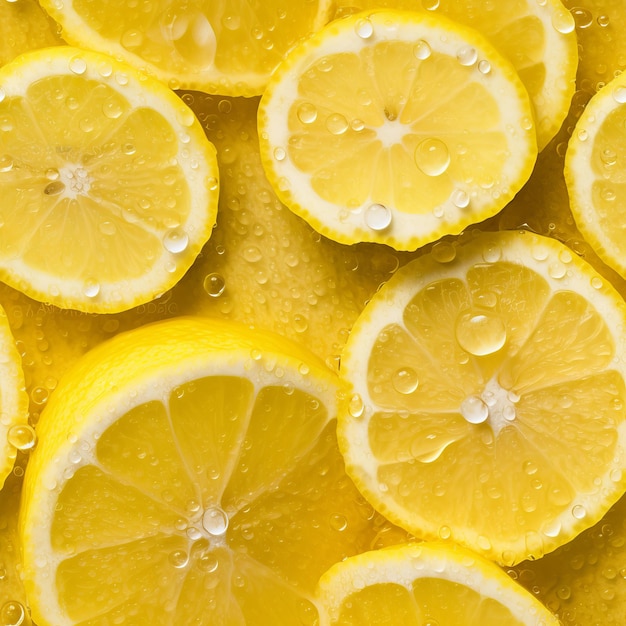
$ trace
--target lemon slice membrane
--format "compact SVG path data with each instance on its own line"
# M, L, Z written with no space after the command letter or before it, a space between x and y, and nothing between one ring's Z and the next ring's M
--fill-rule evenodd
M258 116L261 152L265 170L280 199L322 234L342 243L369 241L386 243L397 249L414 249L445 234L460 232L464 227L498 213L529 178L538 151L529 96L512 66L478 32L440 16L398 11L363 12L336 20L293 49L277 69L261 99Z
M293 624L316 616L314 589L319 576L333 563L366 548L375 535L363 501L346 476L336 442L337 375L302 348L279 337L230 322L197 318L179 318L124 333L92 350L60 382L38 422L39 443L27 466L20 519L25 581L35 621L41 626L96 623L126 619L134 624Z
M210 235L217 211L218 181L216 154L191 110L164 85L107 56L62 45L27 53L0 69L0 192L4 199L0 213L0 278L31 297L63 307L92 312L116 312L149 301L175 284L189 268Z
M563 544L600 519L625 491L626 307L621 296L586 263L558 241L524 231L481 234L458 243L441 241L429 252L401 268L371 300L353 328L342 357L341 375L353 388L351 399L339 413L339 442L350 475L367 499L392 521L422 538L455 540L505 565L539 557Z
M320 579L318 593L330 626L381 626L389 624L400 624L411 626L426 624L502 626L555 626L560 623L541 603L493 563L468 550L448 543L427 542L419 544L407 544L359 554L333 566Z

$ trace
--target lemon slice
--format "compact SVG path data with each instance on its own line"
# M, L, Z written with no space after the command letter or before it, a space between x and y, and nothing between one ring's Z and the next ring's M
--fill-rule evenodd
M35 443L33 430L28 424L28 396L25 390L25 384L21 358L4 309L0 306L0 487L1 489L14 464L18 450L26 451Z
M64 39L70 43L121 57L130 63L157 76L174 88L193 88L206 92L237 96L261 95L270 75L288 49L301 39L323 26L331 18L332 0L309 0L305 2L287 3L280 0L247 1L243 0L195 0L191 2L174 2L170 0L158 0L147 3L130 3L125 0L106 0L95 2L80 0L42 0L41 5L62 26Z
M406 265L376 294L355 324L342 357L342 376L354 389L339 418L339 442L346 459L347 470L366 497L391 520L422 538L451 538L505 565L543 556L597 521L624 492L626 453L626 306L620 295L587 264L558 241L523 231L481 234L461 244L440 241L430 252Z
M619 272L622 276L626 276L626 244L624 240L624 232L626 221L626 168L624 142L626 138L626 76L620 74L593 96L579 118L567 147L564 172L572 211L577 225L583 235L603 261Z
M164 85L109 57L64 45L24 54L0 70L0 193L5 200L0 208L0 278L31 297L67 308L93 312L116 312L143 303L166 291L186 272L208 238L215 223L218 184L216 154L191 110Z
M281 200L321 233L344 244L368 240L387 244L397 249L412 249L499 212L530 176L538 152L529 96L511 65L477 32L443 17L417 13L384 11L357 14L335 21L292 50L275 72L261 100L258 118L262 159L269 178Z
M93 349L64 376L45 407L37 427L39 440L26 469L20 517L26 587L35 622L41 626L96 623L169 624L278 624L312 623L317 614L313 592L320 575L337 561L368 548L376 535L367 506L346 476L336 441L336 396L339 388L337 375L304 349L279 337L230 322L197 318L179 318L123 333Z
M541 626L557 626L560 622L537 600L496 565L470 551L449 543L434 543L408 544L360 554L335 565L320 578L319 595L328 617L328 624L346 626L423 625Z
M576 74L578 63L578 51L574 17L560 0L515 0L507 2L478 2L470 0L338 0L338 12L353 11L356 4L360 10L382 7L405 10L428 11L445 15L482 33L513 64L530 95L534 110L539 150L543 149L556 134L566 117L576 86Z

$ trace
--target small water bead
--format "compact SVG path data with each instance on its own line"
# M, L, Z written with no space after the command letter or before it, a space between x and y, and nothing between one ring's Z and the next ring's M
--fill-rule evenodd
M476 49L471 46L463 46L457 53L457 59L461 65L469 67L473 65L477 62L478 56Z
M178 569L186 567L189 562L189 554L184 550L173 550L168 556L168 560L171 565Z
M284 149L279 147L274 149L274 158L278 161L283 161L286 157L286 153Z
M358 36L363 39L369 39L373 34L374 30L373 25L370 20L366 18L362 18L357 21L355 27L355 31Z
M187 234L183 229L176 228L168 231L163 238L163 245L167 251L173 254L177 254L185 251L189 243L189 238Z
M444 173L447 169L450 163L450 154L447 146L444 142L437 138L427 138L420 142L415 151L414 156L416 164L423 173L429 176L438 176Z
M490 311L467 311L457 318L455 329L455 335L458 343L463 350L475 356L485 356L495 353L505 345L507 337L506 327L500 316Z
M121 45L128 50L133 50L141 46L144 41L144 35L140 30L132 28L134 29L128 29L121 34L120 41Z
M299 120L304 124L310 124L316 121L318 114L317 108L313 104L306 102L299 104L296 114Z
M617 153L613 149L609 147L602 150L601 155L601 160L604 166L608 168L616 165L617 161Z
M27 424L20 424L10 427L7 434L7 440L10 445L21 451L28 451L33 449L37 442L37 436L34 428Z
M597 24L602 28L605 28L609 26L610 20L609 16L602 14L604 15L599 15L596 20Z
M14 165L13 158L9 155L5 154L5 155L0 156L0 172L7 172L12 170Z
M90 298L94 298L98 296L100 292L101 287L98 281L92 278L87 279L83 287L83 292L86 297Z
M587 512L584 506L580 505L575 505L572 509L571 514L572 512L572 516L576 519L581 520L585 518L587 514Z
M585 29L591 26L593 22L593 17L592 13L588 9L580 7L574 7L570 10L574 20L576 28L581 29Z
M334 135L340 135L346 132L349 128L349 124L346 118L342 114L338 113L333 113L327 117L326 122L326 127L329 132Z
M224 293L226 285L224 277L218 273L211 273L204 277L203 286L204 290L210 297L215 298L219 297Z
M0 626L28 626L32 623L28 614L24 606L19 601L10 601L3 604L0 610Z
M448 263L453 261L456 257L456 247L452 243L445 241L440 241L433 245L431 252L432 257L439 263Z
M457 189L452 192L451 196L451 200L454 205L458 208L464 209L468 207L470 202L470 198L468 193L461 189Z
M331 528L336 531L341 532L347 529L348 525L348 522L345 516L341 514L334 514L330 516L329 523Z
M390 226L392 221L392 213L390 209L383 205L378 203L374 203L367 207L364 218L367 226L374 231L380 231L384 230Z
M420 60L424 60L430 57L433 51L427 41L423 40L418 40L413 49L414 56Z
M485 422L489 416L489 408L480 396L472 395L464 399L460 407L460 413L466 421L472 424L480 424Z
M350 415L354 418L359 418L363 415L365 407L362 397L358 394L353 394L349 400L348 407L348 411Z
M256 263L262 259L263 255L260 249L256 246L249 246L243 249L243 255L244 259L250 263Z
M198 557L197 562L198 568L205 573L212 573L216 571L219 566L219 561L217 556L214 552L210 551L206 551Z
M408 367L404 368L400 368L393 374L392 381L393 388L399 393L406 395L413 393L418 388L419 382L418 376L414 369Z
M440 4L440 0L422 0L422 7L426 10L433 11L438 9Z
M211 535L216 537L224 535L229 526L229 519L226 513L220 507L210 507L204 513L202 519L202 525L206 532L207 532Z
M239 15L235 13L231 14L225 14L222 18L222 23L225 28L230 31L235 31L239 29L241 25L241 19Z
M489 61L484 59L480 61L479 62L477 68L480 73L485 75L490 73L491 71L491 65Z
M79 56L74 56L76 57L71 58L69 62L69 67L72 72L78 75L84 74L87 68L87 63L83 58Z
M567 34L573 32L576 25L575 20L571 12L565 8L561 10L555 10L552 16L552 24L556 31L562 34Z

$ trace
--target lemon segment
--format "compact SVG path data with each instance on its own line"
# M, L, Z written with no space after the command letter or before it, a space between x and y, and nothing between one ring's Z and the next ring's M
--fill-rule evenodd
M20 535L24 551L24 578L35 621L41 626L93 623L103 620L129 620L136 624L217 624L293 624L309 615L311 624L317 613L313 592L319 576L333 563L372 545L377 534L368 507L346 476L336 440L336 397L340 387L337 375L302 348L279 337L225 321L179 318L124 333L88 352L63 378L41 415L38 425L39 443L27 465L20 516Z
M2 279L36 299L88 312L117 312L147 301L167 290L185 273L208 238L215 221L218 187L216 154L191 110L164 86L105 56L65 46L25 54L0 70L0 191L5 199L0 214L0 273Z
M341 375L353 388L352 400L339 413L339 444L346 458L347 470L366 497L391 520L422 538L451 538L505 565L538 557L558 547L598 520L624 492L626 378L624 325L626 308L620 295L589 266L559 242L523 231L482 234L458 244L442 242L397 272L366 307L350 335L342 359Z
M258 117L262 163L279 198L322 234L342 243L373 241L409 250L497 213L512 197L529 177L538 151L529 97L513 68L478 33L442 17L413 12L364 12L335 21L292 50L274 74L260 102Z
M560 622L544 606L491 562L453 544L435 543L408 544L360 554L335 565L320 578L318 592L330 625L353 626L379 626L397 624L416 626L423 624L444 624L452 626L462 626L470 624L525 626L556 626Z
M183 88L234 96L249 96L261 94L270 75L288 49L301 39L323 26L330 18L331 0L316 0L291 4L275 0L259 2L229 1L172 2L168 0L159 0L148 5L128 3L124 0L109 0L95 3L88 0L71 0L60 3L53 0L42 0L41 5L62 26L63 37L70 43L119 57L166 82L174 89Z
M626 213L623 206L626 195L624 168L625 151L623 147L626 136L624 125L626 118L626 77L620 74L592 97L577 122L567 148L564 171L567 188L576 225L603 261L622 275L626 275L626 247L623 236Z

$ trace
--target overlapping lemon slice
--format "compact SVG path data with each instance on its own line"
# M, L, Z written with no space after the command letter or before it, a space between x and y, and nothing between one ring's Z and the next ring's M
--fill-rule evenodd
M477 32L442 16L396 11L362 12L333 22L291 51L275 72L261 100L258 116L261 152L268 177L282 201L324 235L343 243L370 241L385 243L397 249L412 249L499 212L529 178L538 151L529 97L514 68Z
M62 26L64 39L70 43L117 56L157 76L174 88L194 88L210 93L251 96L261 94L270 75L285 53L298 41L323 26L330 18L331 0L311 0L292 2L277 0L198 0L188 1L158 0L147 3L129 2L125 0L102 0L95 2L84 0L42 0L41 4Z
M229 322L197 318L179 318L124 333L90 351L61 381L43 411L38 426L39 441L26 469L20 520L25 582L35 622L40 626L106 623L213 625L220 624L274 625L313 624L317 614L314 591L319 576L334 563L371 546L375 535L370 508L346 476L336 440L336 395L339 389L337 375L301 347L281 338Z
M66 308L95 312L113 312L131 308L167 291L188 270L213 229L217 210L218 178L216 154L191 110L169 88L111 57L61 45L27 53L0 69L0 190L3 200L0 210L0 279L34 298Z
M429 252L400 269L369 303L352 330L342 358L341 374L354 390L339 419L339 440L349 473L366 497L393 521L421 537L453 539L501 563L511 564L552 551L601 518L623 493L626 483L626 306L620 295L583 260L556 240L523 231L480 234L461 243L439 242Z
M388 626L392 625L415 626L427 625L438 626L555 626L560 623L540 602L493 563L469 551L449 543L423 543L403 545L357 555L335 565L319 580L319 595L330 626Z

